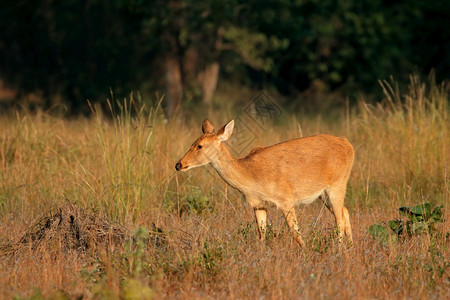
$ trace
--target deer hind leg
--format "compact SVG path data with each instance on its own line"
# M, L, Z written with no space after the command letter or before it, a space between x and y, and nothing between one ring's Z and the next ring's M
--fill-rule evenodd
M323 199L328 209L334 214L339 233L340 238L343 238L344 233L350 241L353 242L352 237L351 227L349 215L347 208L344 207L345 188L341 189L332 189L328 192L325 192Z
M287 223L293 235L295 240L299 245L303 247L305 244L303 240L300 235L299 228L294 207L287 209L280 208L282 211L285 217Z
M265 239L266 234L267 218L267 212L265 208L256 208L255 206L254 211L255 215L259 233L259 237L261 241L264 241Z
M346 207L344 205L343 208L343 213L345 221L345 234L348 238L351 243L353 243L352 233L350 220L349 215L349 213Z

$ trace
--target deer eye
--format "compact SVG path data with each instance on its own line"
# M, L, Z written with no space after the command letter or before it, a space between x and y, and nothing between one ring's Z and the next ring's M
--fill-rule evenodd
M200 149L202 149L202 145L198 145L197 147L198 151Z

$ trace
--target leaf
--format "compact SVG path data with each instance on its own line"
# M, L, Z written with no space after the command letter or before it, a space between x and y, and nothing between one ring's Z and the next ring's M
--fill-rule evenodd
M425 204L418 205L410 208L410 211L416 215L420 216L424 216L422 217L427 220L431 213L431 205L428 203L423 203Z
M443 213L441 211L444 206L442 205L435 207L432 212L432 214L438 213L441 214Z
M383 236L387 234L388 234L388 230L384 226L377 224L373 224L375 225L371 225L368 230L370 235L375 238L379 236Z
M410 219L411 222L414 222L421 221L422 217L421 216L416 214L412 212L410 207L400 207L399 210L400 214Z
M411 226L411 233L414 234L420 234L426 231L428 227L426 223L424 222L413 222Z
M409 218L411 221L416 222L420 222L424 221L428 219L431 213L431 207L429 203L426 203L412 207L400 207L399 210L400 214L404 216Z
M399 213L404 216L406 217L410 217L411 213L410 208L405 206L406 207L400 207L399 209Z
M391 230L395 232L398 236L399 235L403 232L403 222L400 220L392 220L388 222L388 224Z
M375 224L370 226L368 230L370 235L375 239L379 241L382 245L388 245L389 243L393 243L397 241L397 237L396 235L392 235L387 228L383 226L378 224Z
M434 208L431 214L430 218L430 222L442 222L442 211L443 206L442 205Z

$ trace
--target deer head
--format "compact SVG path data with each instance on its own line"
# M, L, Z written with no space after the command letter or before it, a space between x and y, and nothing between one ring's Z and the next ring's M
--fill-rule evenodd
M229 139L232 133L234 126L234 120L230 121L225 125L216 133L213 124L209 120L205 119L202 124L202 130L203 134L195 141L185 155L176 163L175 167L177 171L186 171L193 168L205 165L217 160L220 154L220 147L221 143Z

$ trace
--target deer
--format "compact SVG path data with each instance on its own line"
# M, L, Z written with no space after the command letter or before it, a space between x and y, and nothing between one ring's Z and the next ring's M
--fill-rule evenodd
M301 204L310 204L319 198L334 216L338 231L340 242L346 236L350 243L353 243L349 213L344 204L347 184L354 161L354 152L353 147L347 139L324 134L288 140L271 146L254 148L245 158L235 158L224 143L231 137L234 127L234 120L230 121L216 132L214 126L209 120L205 119L202 124L202 135L196 139L187 152L175 165L176 171L184 172L194 168L210 164L227 184L241 192L249 205L253 208L259 234L259 240L264 241L266 236L267 224L267 204L273 204L282 211L287 224L295 240L301 247L306 246L300 234L296 216L295 207Z

